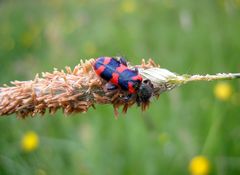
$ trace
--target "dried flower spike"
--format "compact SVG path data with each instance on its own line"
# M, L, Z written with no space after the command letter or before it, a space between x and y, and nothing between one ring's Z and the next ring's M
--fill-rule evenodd
M21 118L25 118L27 116L34 116L38 114L44 115L47 109L53 115L58 109L62 109L65 115L80 112L86 112L91 107L95 108L94 104L113 104L115 116L117 116L119 107L123 106L123 112L127 112L128 108L137 103L138 98L131 98L127 101L128 93L120 89L112 90L108 90L106 87L106 82L97 75L93 69L94 59L91 59L84 62L81 59L81 64L77 65L72 71L70 67L66 67L66 71L54 69L53 73L42 73L41 77L37 74L34 80L26 81L15 81L10 83L14 86L8 86L0 87L0 116L14 114ZM129 66L130 70L137 68L144 81L147 80L151 82L153 90L152 96L158 97L161 93L172 89L183 84L193 81L208 81L222 79L231 79L240 78L240 73L231 74L201 75L178 75L160 67L150 58L146 63L143 59L141 65ZM142 111L148 107L149 103L150 102L140 103Z

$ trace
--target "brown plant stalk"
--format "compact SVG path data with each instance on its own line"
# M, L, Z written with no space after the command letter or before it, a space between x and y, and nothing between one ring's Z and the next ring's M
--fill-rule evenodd
M114 91L110 91L105 88L106 81L102 80L94 71L92 65L95 59L90 59L77 65L73 70L67 66L65 71L63 70L59 71L56 69L51 73L42 73L41 77L37 74L34 80L26 81L14 81L10 83L14 86L10 86L0 87L0 116L15 114L20 118L24 118L28 116L34 116L38 114L44 115L47 110L53 115L58 109L62 109L65 115L67 115L72 113L85 112L91 107L95 108L94 104L109 104L113 105L115 116L117 116L119 107L123 106L122 110L125 114L130 106L136 103L135 97L127 101L125 100L128 94L124 91L118 89ZM173 88L191 81L207 81L219 79L227 79L240 78L240 74L227 74L205 75L178 75L156 65L153 60L149 59L147 63L143 59L141 65L133 66L138 68L140 73L144 79L150 79L154 87L153 96L157 97L163 92L173 89ZM148 107L149 103L141 104L141 109L144 110Z

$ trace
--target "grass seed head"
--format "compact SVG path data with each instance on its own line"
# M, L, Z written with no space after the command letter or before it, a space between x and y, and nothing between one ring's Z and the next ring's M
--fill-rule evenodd
M136 103L136 99L132 99L127 102L125 100L127 93L119 89L115 91L108 91L105 87L106 81L102 80L94 71L92 66L95 60L91 59L84 62L81 59L80 64L75 66L73 70L67 66L64 71L59 71L55 67L53 73L43 72L41 77L37 74L33 81L17 81L11 82L12 86L0 87L0 115L9 115L15 113L18 117L23 118L30 116L34 116L37 114L44 115L47 110L48 110L50 114L54 114L59 109L63 110L64 114L68 115L74 113L79 113L87 112L90 107L94 107L94 103L103 104L112 104L113 106L115 115L118 116L118 109L123 106L122 112L126 113L129 107ZM141 65L137 66L143 69L157 66L151 59L146 63L144 59ZM141 110L145 110L148 104L144 104Z

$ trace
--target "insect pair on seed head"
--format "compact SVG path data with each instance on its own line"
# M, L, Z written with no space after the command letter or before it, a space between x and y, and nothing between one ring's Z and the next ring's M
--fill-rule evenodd
M95 61L93 65L95 71L97 75L98 75L103 79L108 82L106 85L108 90L114 90L118 88L126 92L128 92L128 94L125 100L126 100L127 103L129 100L135 99L139 107L142 103L142 105L145 106L149 104L149 100L153 95L153 85L150 80L146 79L144 81L141 75L140 76L138 69L136 68L132 68L134 69L129 68L127 62L122 56L117 59L113 57L100 57L95 60Z

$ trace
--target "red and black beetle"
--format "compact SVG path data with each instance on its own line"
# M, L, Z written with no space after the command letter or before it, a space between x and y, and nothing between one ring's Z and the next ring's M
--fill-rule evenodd
M129 98L130 98L135 95L138 106L142 103L148 103L150 98L153 94L153 86L150 81L151 80L143 80L142 76L139 73L137 69L132 70L128 67L126 62L124 58L120 57L119 61L115 58L111 57L100 57L95 60L95 61L93 65L95 71L97 75L98 75L103 79L110 83L110 87L108 83L108 90L112 90L118 88L129 93Z

